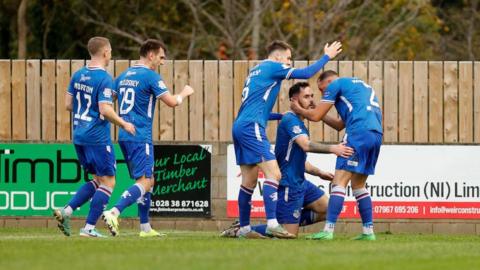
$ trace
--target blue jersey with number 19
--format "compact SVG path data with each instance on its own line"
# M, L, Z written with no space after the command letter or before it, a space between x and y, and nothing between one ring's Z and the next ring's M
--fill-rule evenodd
M294 69L287 65L269 60L265 60L250 70L249 76L247 77L242 94L242 103L235 121L239 123L256 123L265 128L271 111L276 101L280 88L282 80L289 79Z
M152 130L153 114L155 110L156 99L169 92L165 84L159 74L144 65L134 65L121 74L115 81L115 91L118 96L119 114L124 120L133 124L136 130L136 134L132 135L121 128L118 137L119 141L139 142L152 143Z
M115 90L118 96L119 108L119 114L124 120L133 124L136 129L136 135L132 135L120 128L119 137L119 141L124 141L148 143L152 143L152 122L156 103L156 99L164 94L168 93L167 87L159 74L144 65L134 65L121 74L115 81Z
M112 103L112 97L113 79L103 68L97 67L84 67L73 74L67 93L73 96L73 143L79 145L98 145L111 144L110 131L110 123L102 117L99 111L99 102Z
M323 95L322 102L326 102L334 104L338 112L345 124L347 134L357 134L367 130L374 131L382 134L382 115L378 100L372 87L361 80L357 78L342 77L335 80L327 87Z

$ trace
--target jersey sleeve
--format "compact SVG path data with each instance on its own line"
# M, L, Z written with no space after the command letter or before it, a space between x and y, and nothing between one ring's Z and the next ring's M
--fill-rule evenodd
M340 84L338 79L330 83L330 84L326 89L323 94L322 100L320 101L324 102L334 104L336 100L340 94Z
M74 90L75 92L74 88L75 74L74 75L70 81L67 91L67 95L68 94L72 96L74 96Z
M102 82L99 87L98 98L98 102L101 103L106 103L113 104L113 97L112 99L114 84L113 79L109 76L107 76Z
M297 137L302 136L308 136L308 132L305 127L302 121L297 118L293 116L289 116L285 117L285 115L283 119L287 122L285 124L286 130L289 136L290 140L294 141Z
M285 79L289 79L291 75L294 70L294 68L293 68L288 65L275 62L274 62L271 67L271 73L273 78L278 79L284 80Z
M169 92L168 88L159 74L155 73L150 80L149 84L150 84L151 89L156 98L158 98L163 95Z
M273 113L273 112L269 114L269 119L267 120L272 121L277 120L281 120L283 116L283 114L279 113Z

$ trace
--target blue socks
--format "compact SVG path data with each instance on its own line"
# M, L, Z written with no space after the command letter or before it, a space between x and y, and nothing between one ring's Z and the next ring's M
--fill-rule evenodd
M266 179L263 184L263 198L265 209L266 216L267 220L275 220L276 222L276 212L278 196L277 191L278 187L278 183L275 181L270 179Z
M239 217L240 226L242 227L249 226L250 224L251 201L252 195L254 190L241 185L238 197Z
M135 203L141 197L145 194L144 187L140 184L135 184L129 188L122 194L120 199L114 207L114 208L118 209L119 213L120 213L127 207Z
M317 222L317 213L312 210L308 209L303 209L301 213L300 222L299 222L300 227L307 226L313 224Z
M331 195L329 199L326 222L325 226L324 231L330 232L334 232L335 224L342 210L345 197L345 192L346 192L345 188L341 186L335 185L332 189Z
M99 218L101 216L107 205L112 192L112 189L104 185L101 185L97 190L93 196L92 201L90 205L90 210L87 217L86 222L87 224L92 225L94 226Z
M369 193L367 189L365 188L360 188L362 189L357 189L353 190L353 195L354 195L356 199L363 225L363 233L365 234L369 234L373 233L373 220L372 201Z
M149 223L149 213L151 201L151 194L150 192L146 192L143 196L138 203L138 214L140 219L140 223L143 224Z
M267 224L258 224L260 225L255 225L251 227L253 231L254 231L264 236L266 236L266 234Z
M76 210L76 209L84 204L93 197L99 185L96 179L94 179L84 184L78 189L76 193L67 205L67 207L71 207L72 211ZM70 214L72 213L67 213Z

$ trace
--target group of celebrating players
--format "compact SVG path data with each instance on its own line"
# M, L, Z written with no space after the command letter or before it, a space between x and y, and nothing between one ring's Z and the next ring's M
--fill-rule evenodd
M363 233L354 239L361 240L375 240L373 229L372 202L366 186L367 176L373 174L382 142L382 113L373 88L358 78L340 78L335 71L328 70L320 74L317 83L323 97L318 105L314 103L312 87L306 82L295 83L289 90L290 105L291 110L281 115L271 114L283 80L294 79L309 79L322 69L327 62L341 52L341 43L337 42L325 46L323 57L311 65L301 69L291 68L292 48L285 42L275 41L267 47L268 58L250 70L242 92L242 104L232 130L237 164L241 167L242 183L239 190L238 203L240 219L221 234L222 236L261 239L266 237L287 238L297 238L299 227L326 220L325 228L321 232L307 236L307 239L322 240L331 240L338 217L342 211L347 185L351 183L363 224ZM342 143L338 145L327 145L316 143L310 140L308 131L303 122L304 118L313 121L322 121L339 131L345 128L346 132ZM265 176L263 184L263 198L267 223L250 227L251 198L257 182L259 168ZM322 171L308 162L306 152L323 153L333 153L337 155L336 170L334 175ZM305 179L305 172L332 181L331 193L328 199L322 190ZM278 126L275 147L273 153L265 131L269 119L281 119ZM326 115L334 104L341 118L331 117Z
M282 238L296 238L300 227L326 220L325 229L321 232L307 236L307 239L332 240L335 224L342 209L347 185L351 183L363 224L363 233L355 238L359 240L376 240L373 230L372 201L365 185L368 175L373 175L382 142L382 115L375 92L368 84L357 78L339 78L336 72L328 70L320 74L317 83L323 95L319 104L315 103L312 87L307 82L298 82L289 89L291 111L280 114L271 113L279 92L282 80L292 79L309 79L322 69L326 63L342 51L340 41L324 46L325 55L313 64L301 69L291 68L292 48L286 42L274 41L267 47L268 58L250 70L242 92L242 104L233 125L232 132L237 163L241 167L242 179L238 198L239 220L223 232L221 236L251 239ZM140 46L140 60L114 80L105 70L111 58L111 46L107 38L95 37L89 40L88 49L91 59L90 63L73 75L66 96L66 108L73 113L73 140L79 161L86 172L93 176L93 180L83 184L65 207L54 211L59 229L67 236L71 235L70 219L73 211L91 199L90 207L85 226L79 231L82 237L104 237L95 227L100 216L106 224L112 236L119 235L118 215L127 207L136 203L140 220L140 237L157 237L163 235L151 228L149 221L150 198L154 182L152 177L154 163L152 137L152 121L157 98L172 108L179 105L195 91L187 84L178 96L170 94L162 78L156 71L165 61L166 47L160 41L149 39ZM112 209L105 210L115 184L116 161L110 134L110 123L120 126L119 145L126 161L130 176L137 182L124 192ZM337 145L326 145L312 141L304 124L305 119L324 122L337 130L347 129L342 142ZM257 183L259 169L265 175L263 194L267 223L254 226L250 226L251 198ZM337 154L335 174L328 173L307 162L307 152ZM305 172L333 182L329 199L324 191L305 179ZM279 120L275 148L273 152L265 132L268 120ZM334 104L341 118L326 115ZM115 112L112 105L118 99L119 113Z

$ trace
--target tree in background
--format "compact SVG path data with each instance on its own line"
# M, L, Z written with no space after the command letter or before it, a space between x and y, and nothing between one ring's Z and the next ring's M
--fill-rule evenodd
M479 0L448 1L444 0L326 0L322 1L308 0L182 0L178 1L116 0L40 0L36 1L18 0L0 0L0 58L87 58L85 45L89 38L98 34L111 38L115 58L136 58L138 45L146 38L156 38L165 42L169 48L168 57L174 59L260 59L266 56L264 46L274 39L283 39L295 47L294 59L315 59L321 55L324 43L339 39L344 43L343 59L371 60L476 60L480 55L480 29L474 26L479 25Z

